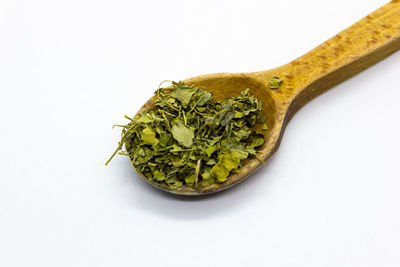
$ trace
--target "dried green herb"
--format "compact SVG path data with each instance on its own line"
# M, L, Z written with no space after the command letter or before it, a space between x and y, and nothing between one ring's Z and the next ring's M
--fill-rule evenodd
M282 79L276 76L272 77L269 81L268 86L270 89L277 89L281 86L280 85L283 81Z
M188 85L182 82L172 82L172 88L160 88L156 91L157 97L154 108L138 115L133 119L125 116L130 122L125 125L116 125L122 128L121 140L117 149L110 159L106 164L119 152L123 155L128 155L136 169L153 182L166 184L171 188L178 188L184 185L197 189L217 183L225 182L231 173L236 171L241 167L243 160L252 157L256 157L256 148L264 144L264 135L251 128L256 124L265 122L266 118L261 116L262 106L261 102L249 94L249 89L244 90L240 95L221 102L214 101L212 93L204 90L200 87ZM262 130L267 130L265 123Z

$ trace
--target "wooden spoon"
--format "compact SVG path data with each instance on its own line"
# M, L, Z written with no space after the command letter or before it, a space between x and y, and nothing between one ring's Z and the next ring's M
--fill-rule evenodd
M260 157L265 161L270 158L279 147L286 125L294 114L311 99L369 67L400 49L400 0L393 0L306 54L287 64L271 70L247 73L224 73L204 75L188 79L183 82L200 86L212 92L216 100L222 100L237 95L246 88L250 88L250 93L263 102L263 112L267 119L266 123L269 130L265 132L265 143L260 149ZM186 186L176 189L172 189L165 185L149 182L155 186L163 190L182 195L198 195L212 193L227 189L241 182L260 167L261 163L255 159L246 160L238 173L230 176L226 182L209 186L198 191ZM279 89L273 90L268 87L268 82L275 75L284 80ZM153 107L155 97L153 97L141 108L140 113ZM148 183L148 179L138 172Z

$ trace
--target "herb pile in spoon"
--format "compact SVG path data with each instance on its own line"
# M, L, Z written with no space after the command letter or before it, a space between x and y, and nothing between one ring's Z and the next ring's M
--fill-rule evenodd
M264 144L264 135L252 129L255 124L265 122L265 117L261 117L262 103L249 94L249 89L244 90L240 95L221 102L214 101L212 93L204 90L200 87L191 86L181 82L172 82L172 88L160 88L156 91L157 97L154 108L137 115L134 119L124 116L131 121L126 125L116 125L122 128L122 138L116 151L107 163L118 153L129 156L131 161L135 168L152 182L166 184L171 188L175 189L184 185L197 189L217 183L225 182L231 173L238 171L244 159L251 157L256 157L256 148ZM124 145L126 151L122 151ZM267 130L265 124L263 129Z

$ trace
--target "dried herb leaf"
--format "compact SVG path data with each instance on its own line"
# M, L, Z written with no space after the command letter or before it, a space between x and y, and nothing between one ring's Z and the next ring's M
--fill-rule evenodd
M253 148L263 145L265 141L264 138L265 137L261 134L256 134L258 135L254 136L251 142L247 147L249 148Z
M155 179L160 182L165 180L165 174L157 170L154 172L154 179Z
M211 157L211 156L214 152L218 150L218 147L214 145L209 147L205 150L205 151L207 155L207 157Z
M189 103L193 95L198 89L198 88L190 86L188 86L185 84L181 82L173 84L175 85L173 92L171 93L171 97L172 97L178 100L182 103L182 105L186 107Z
M162 147L166 147L170 142L172 138L172 135L167 133L168 132L163 131L159 133L160 137L159 142Z
M281 86L280 85L283 81L282 79L276 76L275 76L271 78L268 84L268 87L271 89L277 89Z
M179 122L173 126L171 130L173 136L176 141L178 141L178 143L185 147L191 147L193 144L194 132L194 128L185 126L183 123Z
M156 145L159 141L155 136L156 134L149 128L144 128L141 134L141 139L143 142L143 144L152 145Z
M218 162L211 170L211 176L217 179L218 182L225 182L227 179L231 170L235 169L239 166L240 162L240 159L238 158L232 153L231 153L224 152L219 154L218 158Z

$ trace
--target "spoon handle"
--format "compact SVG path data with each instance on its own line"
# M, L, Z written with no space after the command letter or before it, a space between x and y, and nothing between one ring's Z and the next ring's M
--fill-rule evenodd
M274 95L281 103L289 105L288 110L288 114L289 118L301 107L313 98L324 92L330 88L360 72L400 49L400 0L393 0L319 46L311 51L288 64L276 69L276 74L283 78L284 82L279 90L275 91Z

